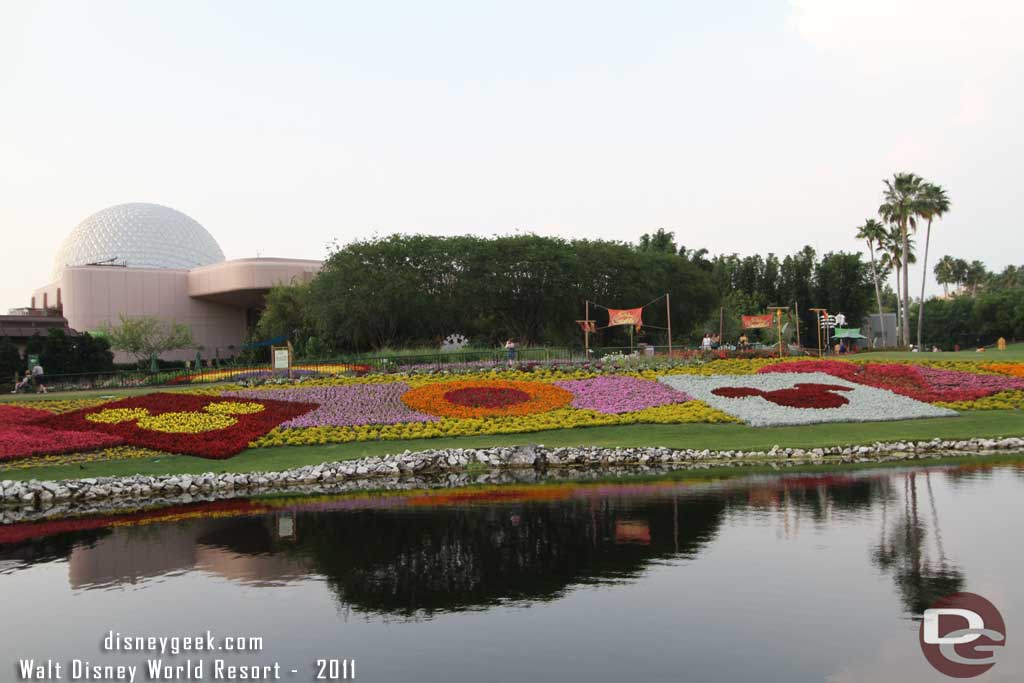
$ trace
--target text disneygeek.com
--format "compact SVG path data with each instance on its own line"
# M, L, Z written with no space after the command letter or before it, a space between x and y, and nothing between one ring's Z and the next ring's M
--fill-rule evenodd
M247 664L221 658L218 653L254 656L264 651L264 640L261 636L245 635L218 636L209 631L199 634L175 636L137 636L110 631L101 638L100 649L106 656L127 657L135 660L121 663L100 662L84 659L24 658L14 663L18 681L86 681L94 683L125 681L132 683L139 681L264 681L281 680L310 681L343 681L356 679L356 659L334 657L294 663L278 661ZM134 659L141 655L146 659Z

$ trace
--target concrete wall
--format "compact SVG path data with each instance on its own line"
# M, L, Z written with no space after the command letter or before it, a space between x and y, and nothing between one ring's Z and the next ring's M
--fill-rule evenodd
M150 315L187 324L191 329L195 342L204 347L203 357L210 358L218 347L222 358L232 354L227 347L240 345L246 338L245 309L193 298L188 295L188 271L182 270L82 266L63 269L60 279L34 292L37 301L42 301L44 293L49 301L55 302L59 287L64 314L71 328L84 332L102 330L108 325L118 325L121 315L136 316ZM183 360L194 358L194 349L163 354L166 360ZM118 352L116 359L119 363L133 360Z

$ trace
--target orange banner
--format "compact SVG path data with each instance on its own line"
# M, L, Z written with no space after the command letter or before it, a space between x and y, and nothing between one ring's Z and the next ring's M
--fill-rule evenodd
M763 314L765 315L742 316L742 327L745 329L750 329L771 328L773 325L773 316L770 314Z
M625 309L608 309L609 317L609 326L626 325L634 325L639 329L642 325L642 306L641 308Z
M577 320L576 322L580 325L581 329L585 332L592 333L596 333L596 325L595 321L591 320Z

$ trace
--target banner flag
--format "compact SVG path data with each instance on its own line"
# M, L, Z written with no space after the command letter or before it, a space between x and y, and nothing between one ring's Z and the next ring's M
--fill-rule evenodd
M630 309L608 309L609 317L609 326L626 325L633 325L639 330L642 325L642 307Z
M577 320L576 322L580 325L581 329L585 332L592 333L596 333L596 322L592 320Z
M773 325L773 316L770 314L766 314L762 315L742 315L742 327L745 329L754 329L771 328Z

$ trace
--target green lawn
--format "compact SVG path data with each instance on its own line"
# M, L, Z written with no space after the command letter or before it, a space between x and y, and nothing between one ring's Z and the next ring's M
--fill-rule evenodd
M1015 344L1008 344L1005 351L999 351L994 346L988 347L984 353L978 353L975 348L953 352L922 352L892 351L874 351L857 354L855 358L867 358L882 360L957 360L995 362L1024 362L1024 342Z
M251 449L224 461L169 455L155 458L57 466L0 472L0 479L58 479L141 474L152 475L178 473L273 471L330 461L348 460L373 455L453 447L475 448L498 445L541 444L548 446L578 446L631 447L652 446L720 450L766 450L777 444L782 447L810 447L871 443L877 441L949 439L1024 435L1024 414L1020 411L973 411L957 417L870 423L838 423L789 427L757 428L736 424L635 425L556 430L525 434L397 441L361 442L316 446Z

